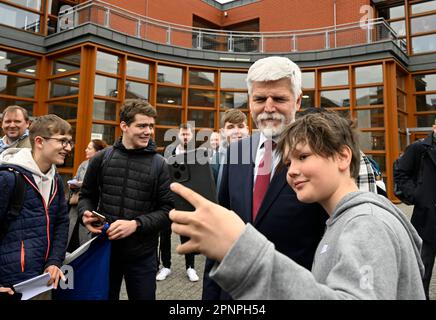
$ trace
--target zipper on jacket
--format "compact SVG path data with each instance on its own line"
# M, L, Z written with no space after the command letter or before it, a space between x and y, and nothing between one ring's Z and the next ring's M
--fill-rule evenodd
M46 228L47 242L47 246L45 260L47 261L51 244L50 233L50 225L49 208L51 204L57 193L57 185L58 181L56 175L53 180L54 184L54 189L53 193L50 198L48 203L47 205L44 199L44 198L39 190L37 186L35 186L31 180L25 175L22 175L37 192L40 196L43 204L46 218Z
M54 185L54 189L50 199L46 207L45 206L46 219L47 223L46 223L47 243L47 247L45 260L47 261L49 254L51 244L50 229L50 223L49 208L54 199L57 194L57 185L58 183L56 175L53 180Z
M121 208L120 213L120 218L123 218L124 216L124 207L125 195L127 187L126 185L127 183L128 178L128 174L129 170L127 169L126 172L126 174L124 176L123 187L121 195L122 195L120 207ZM130 164L131 160L129 156L128 155L127 164L125 168L129 168L130 168Z
M24 272L25 268L25 251L24 242L22 239L21 244L21 272Z

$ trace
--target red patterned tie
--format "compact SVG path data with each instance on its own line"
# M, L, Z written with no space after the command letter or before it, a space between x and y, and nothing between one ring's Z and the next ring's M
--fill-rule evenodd
M275 142L268 140L264 142L265 153L263 157L259 164L257 172L256 179L253 191L252 221L254 222L261 204L266 193L270 182L272 167L272 151L275 147Z

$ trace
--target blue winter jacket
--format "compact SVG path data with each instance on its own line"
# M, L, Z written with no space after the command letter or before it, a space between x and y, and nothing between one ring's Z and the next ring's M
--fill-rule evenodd
M8 211L9 202L14 190L15 182L14 173L6 170L0 170L0 223L5 223L6 218L8 222L8 228L6 233L0 241L0 286L9 286L41 274L50 265L61 267L65 256L68 235L69 219L62 181L57 172L54 178L49 202L47 206L35 183L32 173L18 166L6 165L12 167L23 174L26 188L25 198L19 216L12 219Z

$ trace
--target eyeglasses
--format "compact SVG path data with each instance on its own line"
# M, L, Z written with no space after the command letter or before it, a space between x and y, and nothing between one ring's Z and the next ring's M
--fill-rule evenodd
M68 146L69 145L72 147L70 148L74 148L74 143L73 141L68 139L64 139L49 137L41 137L45 139L50 139L55 140L61 143L64 148Z

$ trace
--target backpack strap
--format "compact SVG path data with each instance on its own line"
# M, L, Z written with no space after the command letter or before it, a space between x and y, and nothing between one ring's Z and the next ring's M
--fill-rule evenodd
M97 176L97 183L99 190L99 202L97 205L97 209L95 210L101 210L100 206L100 202L102 198L102 183L103 177L106 171L107 165L109 161L112 157L114 153L115 150L113 146L111 146L102 150L102 156L99 168L99 172Z
M5 236L8 229L10 219L16 219L19 215L21 211L24 202L26 190L25 186L25 182L22 173L10 167L0 167L0 170L6 170L14 174L14 184L9 201L8 210L7 214L4 218L4 221L1 222L0 233L0 240Z
M113 155L115 150L113 146L111 146L102 151L104 152L102 161L100 166L101 170L101 176L104 176L108 161L112 158Z

